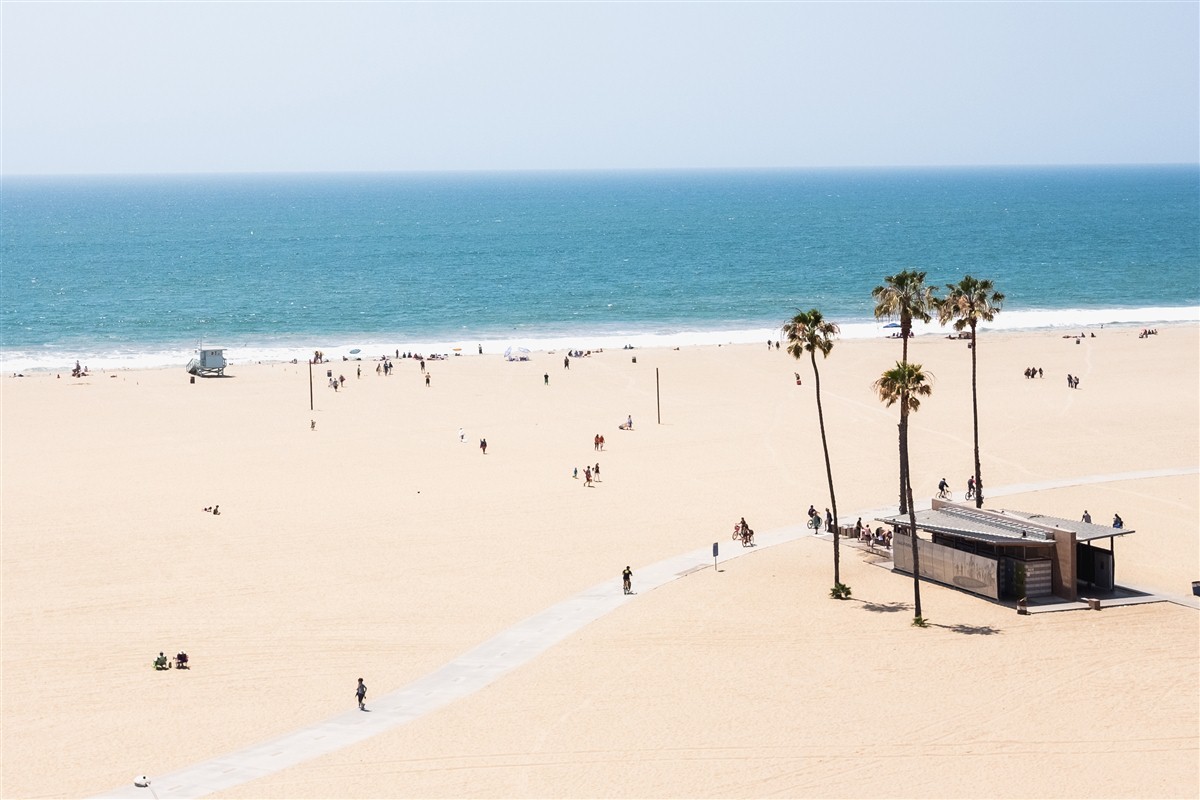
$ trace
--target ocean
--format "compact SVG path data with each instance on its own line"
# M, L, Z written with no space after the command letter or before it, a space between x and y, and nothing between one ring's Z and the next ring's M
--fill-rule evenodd
M907 268L924 270L935 287L970 275L992 279L1007 298L993 329L1037 329L1200 320L1200 170L1194 166L580 173L522 173L108 177L4 177L0 184L0 368L5 372L63 368L78 359L92 368L184 365L198 346L224 346L231 362L306 359L316 348L335 356L356 348L369 357L398 350L497 353L514 344L531 350L764 341L799 309L818 308L849 337L884 336L869 293L886 276ZM944 334L935 323L921 333Z

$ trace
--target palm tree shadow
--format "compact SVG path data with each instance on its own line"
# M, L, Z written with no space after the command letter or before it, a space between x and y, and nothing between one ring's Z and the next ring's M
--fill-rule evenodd
M1002 630L989 625L974 626L962 624L950 625L943 625L931 623L931 627L939 627L950 631L956 633L967 635L993 635L1000 634Z
M854 599L861 603L864 610L876 613L894 613L907 610L911 608L910 604L902 602L896 602L878 603L869 601Z

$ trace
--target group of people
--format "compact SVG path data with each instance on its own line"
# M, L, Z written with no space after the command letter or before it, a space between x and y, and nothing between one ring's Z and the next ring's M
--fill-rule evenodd
M742 517L739 522L735 523L734 528L733 539L741 541L743 547L753 547L754 543L753 539L754 535L754 531L748 525L744 517Z
M1026 379L1035 378L1040 378L1044 377L1043 371L1041 368L1031 367L1026 369L1024 374Z
M85 366L81 366L79 361L77 360L70 376L76 378L88 376L88 368Z
M594 468L585 464L584 471L584 484L585 488L589 487L593 487L593 482L600 482L600 466L597 461ZM578 479L579 470L576 466L573 473L573 478Z
M856 524L856 533L859 542L888 548L890 549L892 545L893 534L890 530L886 530L881 526L876 527L873 532L869 526L863 526L860 518Z
M821 513L811 504L806 514L809 519L809 526L814 530L821 530ZM825 511L824 528L826 532L834 532L834 519L830 509L826 508Z
M620 430L633 430L633 423L631 415L628 415L626 421L618 426Z
M1119 514L1114 513L1112 524L1113 529L1122 529L1124 524L1122 519ZM1081 521L1090 524L1093 522L1089 511L1085 509L1082 516Z
M939 481L938 488L938 497L944 499L948 499L952 497L952 490L947 480L943 478ZM968 500L974 499L976 495L976 483L974 475L969 475L965 482L967 487L965 497Z
M173 660L169 660L161 650L158 656L153 663L154 669L159 671L168 670L174 667L180 669L190 669L188 662L188 656L185 651L180 651Z
M1079 388L1080 377L1076 376L1072 376L1071 374L1067 374L1067 381L1069 388L1075 389Z
M206 507L202 510L207 513L211 513L215 515L220 515L219 505L215 505L210 507Z
M597 433L594 437L594 451L603 451L604 449L605 439L603 435Z
M1139 334L1139 339L1148 337L1153 335L1157 335L1158 333L1157 329L1143 329Z

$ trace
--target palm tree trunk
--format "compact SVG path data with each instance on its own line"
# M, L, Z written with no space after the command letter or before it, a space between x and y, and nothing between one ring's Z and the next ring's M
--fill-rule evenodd
M908 503L908 511L912 544L913 575L914 583L914 616L918 618L922 616L920 594L919 564L919 555L916 528L915 509L912 498L911 482L906 482L905 492ZM905 395L901 400L900 445L902 463L907 464L909 457L908 430L908 399Z
M825 429L821 399L819 372L815 358L815 351L810 352L814 372L816 400L817 404L820 430L825 461L831 506L834 519L834 583L835 587L840 584L840 559L838 521L838 516Z
M971 328L972 332L971 343L972 365L972 402L974 437L974 471L976 487L975 503L977 508L981 508L984 500L984 494L982 484L979 439L979 429L977 395L977 362L978 340L975 321L972 321Z
M906 490L908 482L908 463L902 452L900 461L899 476L899 514L907 514L908 506L908 500ZM902 362L907 364L908 337L912 319L901 312Z

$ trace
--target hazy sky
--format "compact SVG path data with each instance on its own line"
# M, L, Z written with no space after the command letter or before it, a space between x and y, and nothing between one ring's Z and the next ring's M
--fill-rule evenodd
M1150 163L1200 162L1200 3L1195 2L583 3L15 2L0 3L0 171L17 173L102 173L807 167L899 165Z

